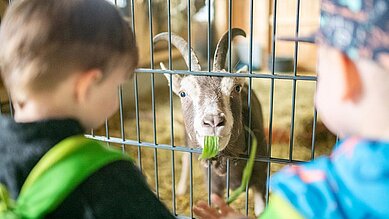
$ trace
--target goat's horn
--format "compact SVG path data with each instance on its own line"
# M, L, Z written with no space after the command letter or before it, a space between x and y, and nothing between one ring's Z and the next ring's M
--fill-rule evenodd
M224 34L220 39L217 45L216 51L215 51L213 67L213 71L219 71L223 69L226 61L226 56L228 48L228 31L224 33ZM246 37L246 33L242 29L238 28L235 28L231 29L231 40L236 36L241 35L245 37Z
M172 33L171 34L171 42L179 51L183 57L189 69L188 50L188 44L183 38ZM192 48L191 49L191 70L196 71L201 71L201 66L200 66L198 58ZM167 32L163 32L155 36L153 40L154 42L155 43L159 41L164 40L168 41L169 40L169 36Z
M160 66L162 70L167 70L167 69L163 63L161 62L160 61Z

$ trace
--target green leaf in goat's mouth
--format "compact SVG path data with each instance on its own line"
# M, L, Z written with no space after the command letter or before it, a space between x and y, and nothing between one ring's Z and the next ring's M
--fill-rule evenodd
M204 159L209 159L214 157L218 154L219 150L219 137L217 136L205 136L204 139L204 147L201 156L200 155L199 160L201 159L206 160Z

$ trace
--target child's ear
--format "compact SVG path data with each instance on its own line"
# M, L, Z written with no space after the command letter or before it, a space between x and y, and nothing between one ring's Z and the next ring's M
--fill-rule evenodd
M343 95L343 100L350 101L354 103L358 102L362 94L362 90L363 88L361 78L358 71L357 67L353 61L346 55L342 53L341 54L341 63L343 70L345 86L344 85L345 89Z
M77 102L80 103L85 102L89 96L91 91L91 89L94 85L98 84L101 80L103 75L100 69L92 69L87 71L80 73L76 80L75 89L75 97Z

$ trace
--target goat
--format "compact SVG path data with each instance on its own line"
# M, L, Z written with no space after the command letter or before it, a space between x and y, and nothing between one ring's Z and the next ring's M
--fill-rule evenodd
M211 160L211 191L222 197L226 184L227 159L231 158L230 177L230 188L234 189L241 185L242 173L247 161L236 157L244 157L248 155L248 133L244 127L248 125L248 88L243 77L196 76L192 75L184 76L172 74L172 91L180 97L186 134L185 139L188 146L193 148L204 147L204 136L220 136L220 149L218 155ZM264 207L264 196L266 189L266 162L255 162L251 179L248 186L254 190L255 214L259 215ZM267 155L267 146L263 126L263 119L261 105L256 95L252 92L251 101L251 118L252 124L251 128L257 138L258 144L257 155ZM171 33L171 43L179 50L189 68L190 64L193 71L202 71L197 57L191 47L191 64L188 59L188 44L183 38ZM225 72L224 66L226 61L228 34L228 30L218 42L214 57L213 72ZM189 161L189 154L182 157L182 171L177 190L177 194L184 194L187 188L186 183L188 175ZM163 40L168 41L169 34L165 32L154 36L154 43ZM239 35L246 36L245 32L238 28L233 28L231 34L232 38ZM170 85L170 74L165 75ZM161 64L162 69L166 69L162 62ZM241 68L237 73L242 72Z

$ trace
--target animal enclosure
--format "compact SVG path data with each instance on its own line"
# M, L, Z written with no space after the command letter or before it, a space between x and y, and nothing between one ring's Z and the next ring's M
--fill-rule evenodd
M179 97L175 96L171 84L164 78L167 73L171 80L174 75L188 76L237 77L245 79L248 93L247 98L249 114L253 113L250 104L255 93L261 103L268 155L258 157L255 162L266 163L266 177L269 181L271 174L288 164L309 161L320 155L328 154L337 139L321 123L314 107L314 95L316 84L316 66L315 47L296 42L280 42L278 36L299 36L313 31L319 24L319 0L267 0L263 1L255 0L110 0L128 17L129 23L135 33L139 49L140 65L136 70L134 77L118 89L120 104L119 112L107 121L104 127L88 132L87 136L105 142L108 146L117 147L134 158L155 194L175 215L190 218L195 217L191 209L198 200L210 201L211 189L211 162L208 162L208 172L204 171L202 163L196 159L202 148L191 148L186 145L184 120ZM184 38L188 43L188 52L192 47L199 56L202 70L187 67L181 55L173 46L170 37L167 43L153 44L153 37L162 32L174 33ZM225 71L212 71L213 57L217 41L225 31L229 31ZM253 192L249 189L232 205L247 215L254 215ZM186 194L178 195L177 190L181 169L181 158L185 155L189 155L189 175ZM0 89L1 114L12 113L12 107L4 90ZM230 168L235 158L228 158L227 163L227 171L225 179L227 189L225 195L226 199L230 194ZM234 41L230 33L233 28L242 28L246 33L246 37L237 37ZM247 73L234 73L240 68L247 65ZM160 62L166 63L167 71L160 68ZM268 201L269 189L267 185L265 197ZM241 159L247 159L249 154L245 155ZM191 59L189 52L186 56ZM204 172L208 179L204 179Z

